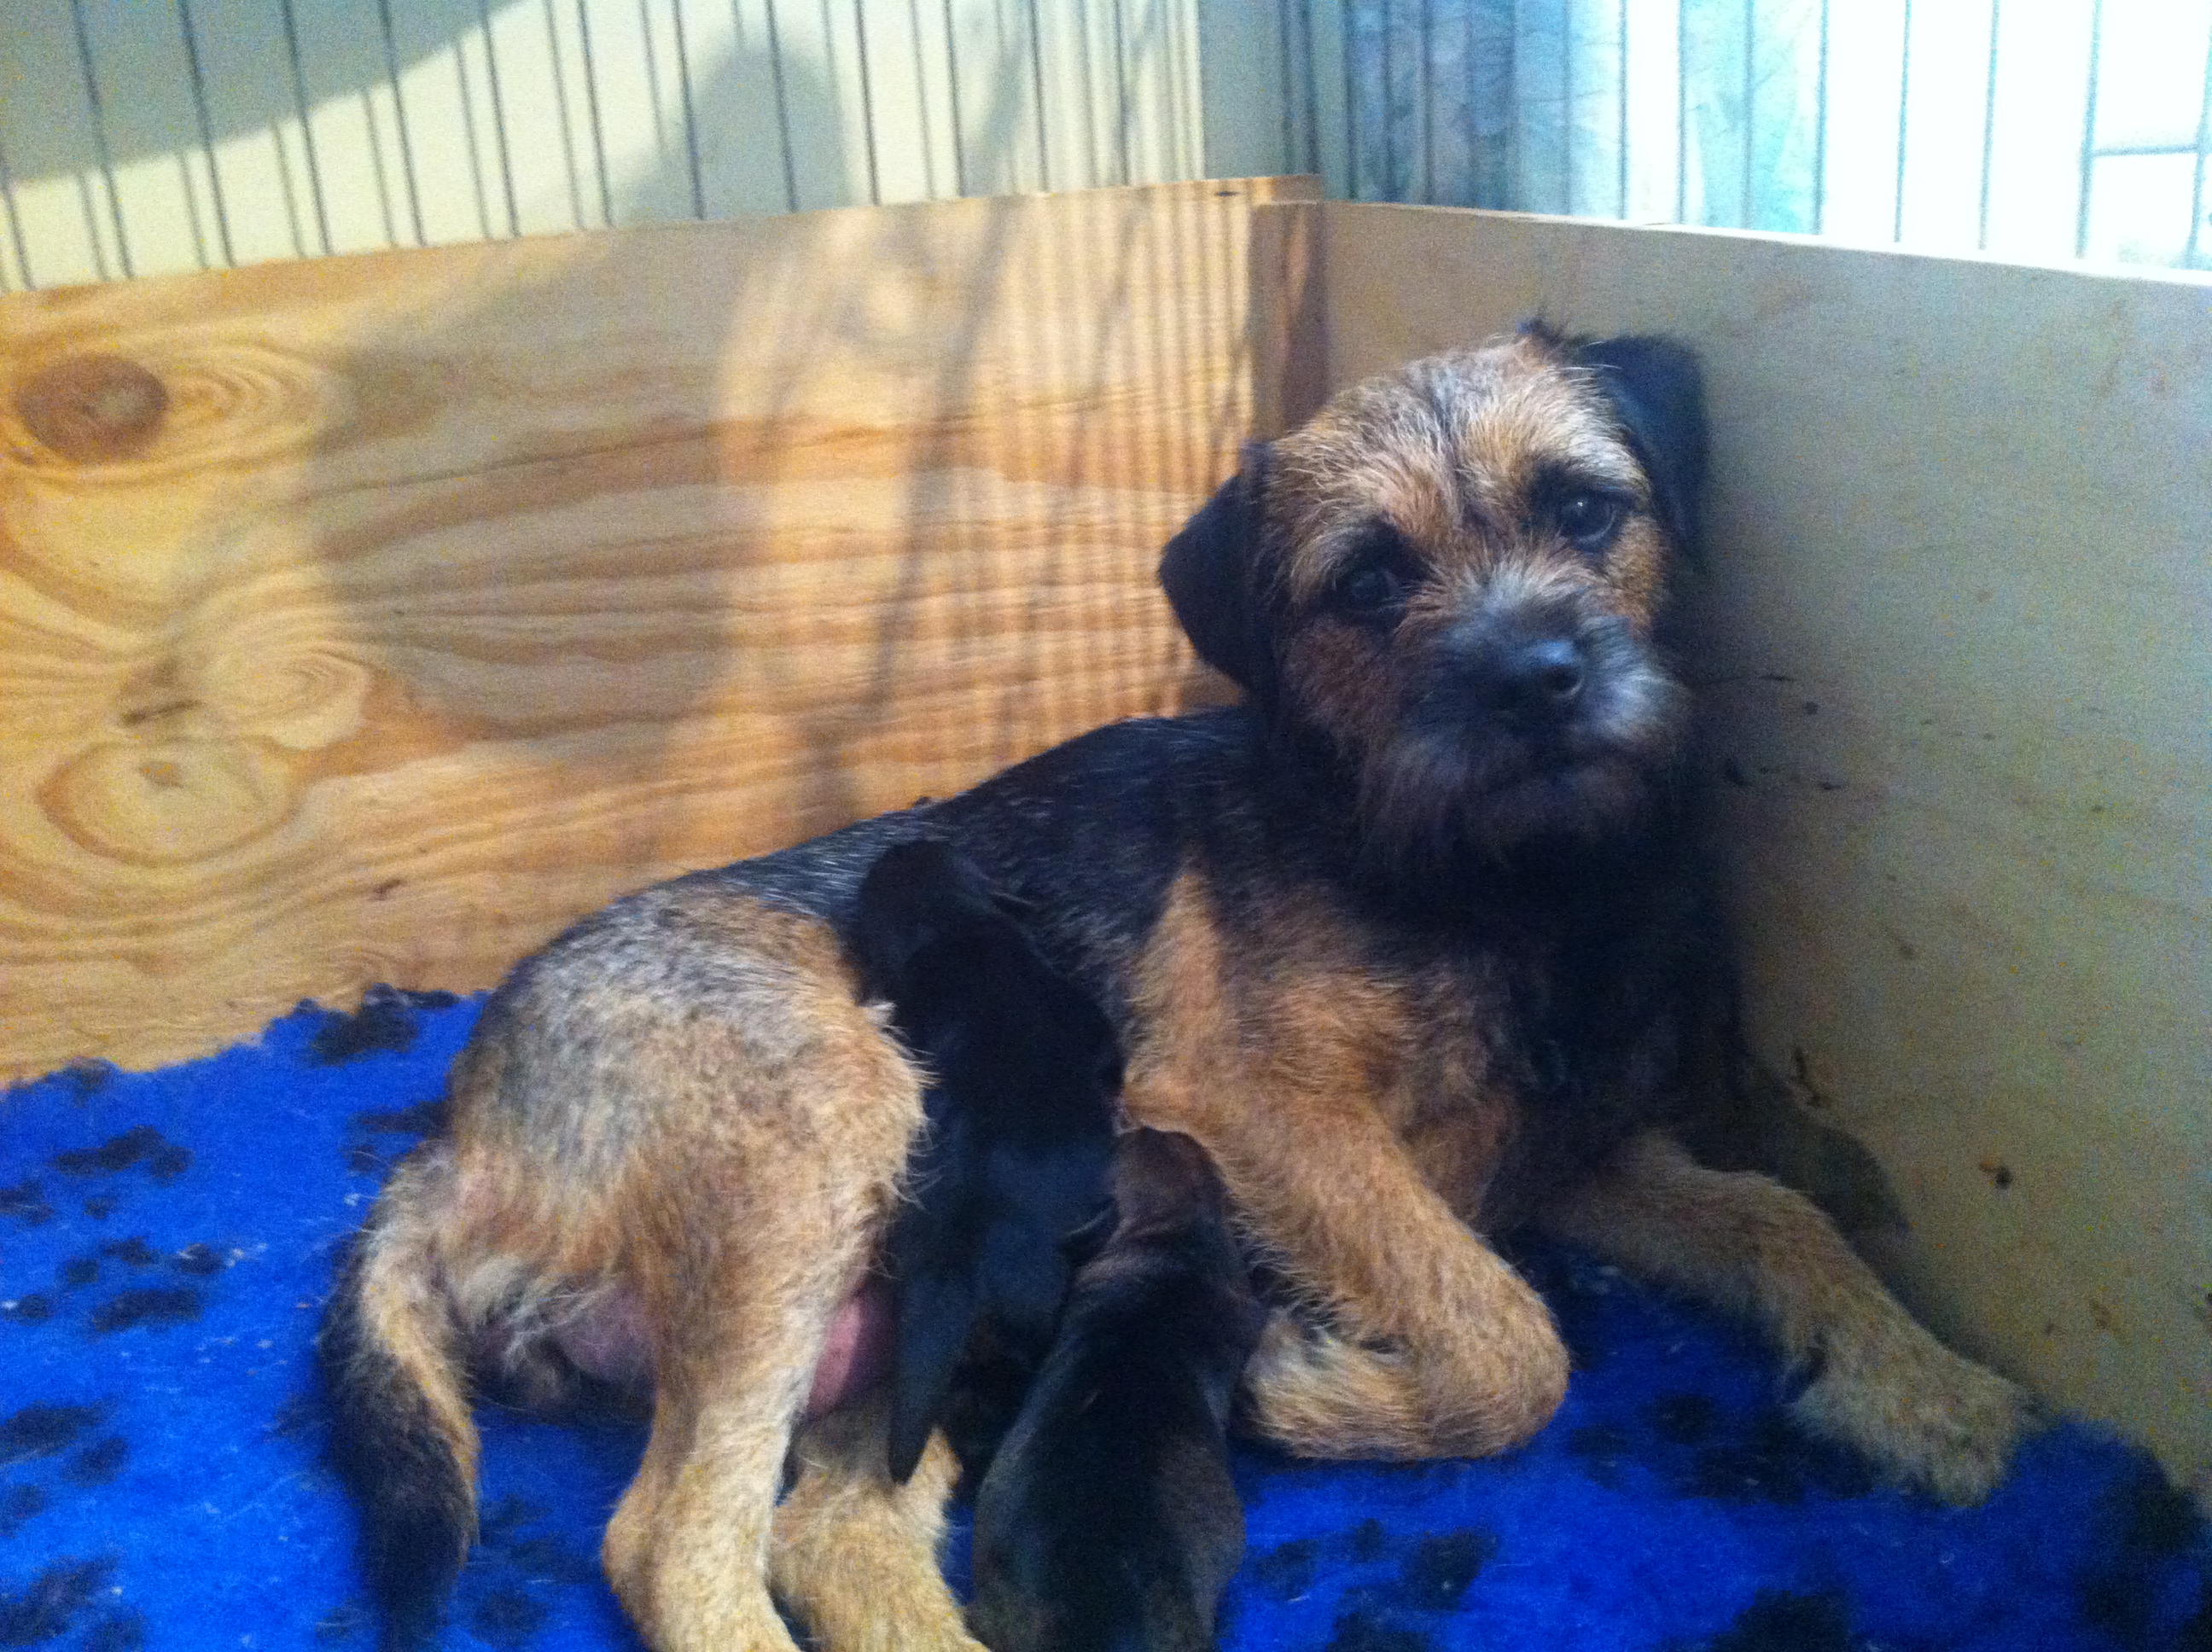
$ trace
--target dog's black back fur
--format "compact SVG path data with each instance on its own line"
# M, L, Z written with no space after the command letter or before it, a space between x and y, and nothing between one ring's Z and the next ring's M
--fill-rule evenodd
M955 1375L980 1330L994 1347L1030 1364L1042 1357L1068 1285L1067 1239L1103 1206L1121 1064L1112 1028L1091 1000L1051 968L975 872L942 842L924 838L894 845L876 861L861 884L850 945L869 995L890 1000L901 1037L927 1066L927 1131L912 1166L911 1198L889 1234L886 1260L898 1291L890 1452L895 1478L910 1476L932 1429L942 1418Z
M1243 1512L1228 1470L1226 1423L1232 1395L1265 1319L1225 1221L1224 1192L1201 1149L1187 1136L1137 1129L1121 1138L1114 1169L1118 1222L1104 1248L1078 1273L1057 1340L978 1493L975 1519L975 1594L969 1622L994 1652L1195 1652L1212 1644L1218 1602L1243 1555Z

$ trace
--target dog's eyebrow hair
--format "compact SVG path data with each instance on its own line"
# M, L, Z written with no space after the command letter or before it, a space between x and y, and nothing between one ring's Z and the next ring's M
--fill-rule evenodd
M1500 531L1508 526L1492 508L1491 489L1486 489L1484 469L1467 454L1456 455L1449 468L1455 516L1462 531L1480 534Z
M1572 458L1555 457L1540 460L1532 468L1527 492L1530 501L1578 491L1588 491L1622 497L1640 505L1648 501L1650 491L1647 477L1632 462L1614 467L1595 462L1591 455L1579 452Z
M1310 600L1324 590L1354 562L1353 552L1381 528L1402 538L1404 531L1385 512L1370 511L1324 530L1316 538L1310 554L1292 562L1284 571L1285 584L1295 600Z
M1644 473L1625 452L1616 456L1610 446L1598 452L1579 448L1571 454L1553 454L1532 460L1516 487L1501 492L1479 461L1462 452L1449 466L1455 515L1462 531L1480 534L1510 533L1518 530L1530 512L1569 493L1585 490L1623 500L1639 508L1648 507L1651 490Z

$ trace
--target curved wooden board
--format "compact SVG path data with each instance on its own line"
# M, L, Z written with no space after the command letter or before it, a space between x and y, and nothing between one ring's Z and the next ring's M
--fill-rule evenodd
M2212 1504L2212 292L2202 273L2111 275L1720 232L1331 202L1320 210L1332 380L1340 383L1535 313L1574 329L1665 331L1703 350L1713 413L1714 468L1692 665L1715 723L1723 851L1753 1050L1822 1117L1862 1138L1896 1183L1911 1228L1869 1247L1909 1303L1939 1332L2070 1408L2124 1426Z
M1252 234L1255 203L1305 195L1300 185L1196 185L848 211L284 264L0 300L0 1072L19 1078L88 1056L148 1066L219 1047L306 997L343 1005L370 982L477 989L579 913L659 877L770 848L864 814L949 790L1103 720L1171 708L1204 684L1152 582L1158 546L1234 462L1236 443L1282 405L1296 237Z

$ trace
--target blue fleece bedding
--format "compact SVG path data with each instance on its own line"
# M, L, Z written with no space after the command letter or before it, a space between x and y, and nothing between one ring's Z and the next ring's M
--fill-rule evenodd
M1559 1418L1529 1448L1499 1460L1400 1467L1299 1464L1249 1449L1238 1460L1250 1540L1230 1603L1224 1647L1398 1652L1487 1648L1725 1652L2212 1652L2212 1540L2188 1503L2140 1453L2070 1423L2032 1440L2010 1481L1983 1508L1960 1512L1873 1484L1852 1458L1809 1443L1780 1420L1786 1381L1767 1353L1737 1329L1571 1254L1536 1249L1519 1259L1553 1304L1574 1350L1577 1375ZM438 995L379 994L351 1017L301 1007L249 1046L143 1076L87 1066L19 1088L0 1102L0 1648L362 1648L375 1641L355 1569L349 1507L325 1467L308 1347L337 1244L362 1216L386 1167L419 1135L476 1008ZM635 1427L568 1428L486 1414L483 1540L454 1600L446 1644L549 1652L636 1645L596 1569L598 1532L642 1447Z

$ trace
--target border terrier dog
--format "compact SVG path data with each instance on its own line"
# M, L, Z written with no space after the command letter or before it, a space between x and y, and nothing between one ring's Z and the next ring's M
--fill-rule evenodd
M1229 1226L1225 1190L1201 1149L1188 1137L1139 1127L1119 1138L1113 1163L1114 1224L1103 1247L1078 1272L1059 1332L1029 1396L982 1481L975 1503L975 1593L968 1621L993 1652L1201 1652L1213 1644L1219 1602L1243 1558L1243 1515L1230 1469L1227 1430L1232 1396L1267 1318Z
M1706 447L1698 367L1686 350L1656 339L1569 340L1535 328L1358 384L1245 463L1167 548L1162 580L1199 653L1245 689L1239 707L1097 729L951 799L625 898L522 963L493 997L451 1078L452 1128L395 1171L341 1278L323 1339L338 1461L364 1495L366 1558L403 1631L430 1621L474 1529L472 1379L553 1399L597 1365L650 1375L652 1430L602 1550L615 1591L656 1648L791 1652L779 1600L831 1651L973 1648L935 1554L952 1454L936 1436L903 1485L887 1472L884 1405L869 1394L834 1407L923 1114L923 1078L865 994L848 949L859 881L880 850L905 836L943 836L1029 911L1045 955L1104 1007L1126 1054L1124 1108L1137 1122L1193 1136L1215 1164L1277 1299L1242 1388L1248 1425L1294 1453L1413 1459L1499 1452L1540 1429L1564 1395L1570 1361L1544 1303L1486 1237L1524 1223L1755 1320L1807 1377L1795 1415L1946 1499L1976 1500L1999 1479L2026 1416L2018 1389L1947 1350L1907 1315L1810 1201L1756 1174L1705 1167L1677 1144L1698 1108L1686 1053L1722 964L1685 824L1686 700L1663 620L1672 574L1692 544Z

